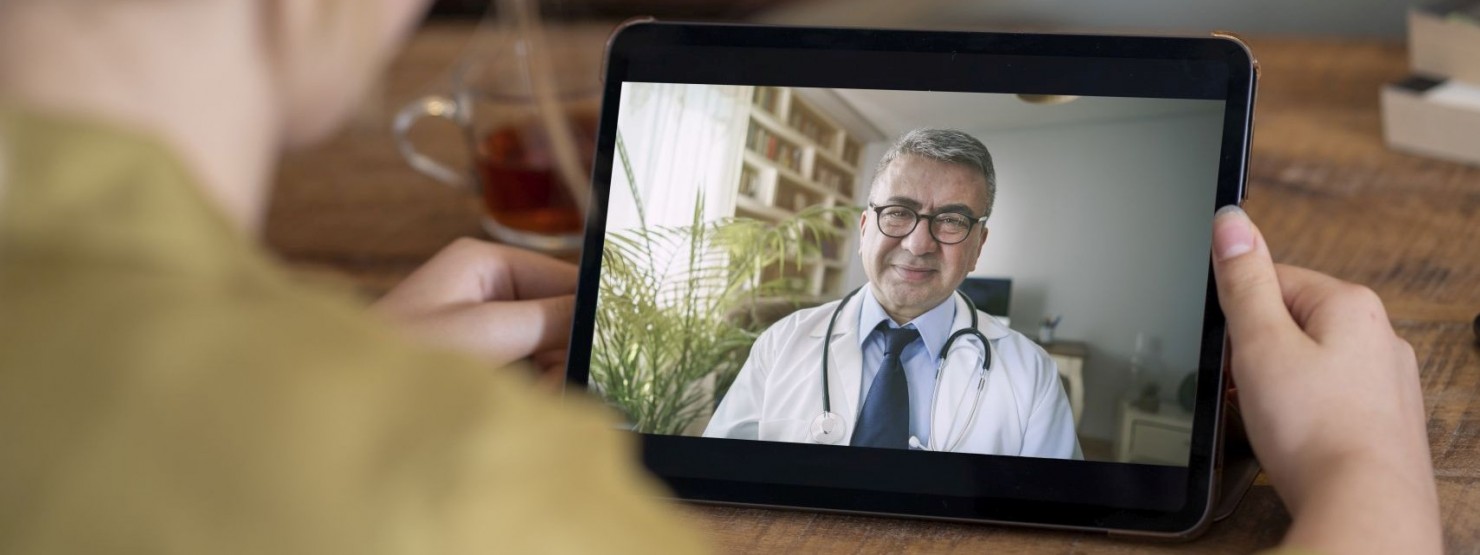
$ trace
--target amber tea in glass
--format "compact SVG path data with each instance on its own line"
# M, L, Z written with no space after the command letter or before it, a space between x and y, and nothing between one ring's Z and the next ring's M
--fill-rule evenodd
M488 133L479 143L475 156L483 206L489 217L503 226L519 231L551 235L580 233L585 217L558 174L549 138L543 126L534 121L500 127ZM571 133L575 140L583 169L589 169L594 157L596 126L595 115L580 113L569 116Z

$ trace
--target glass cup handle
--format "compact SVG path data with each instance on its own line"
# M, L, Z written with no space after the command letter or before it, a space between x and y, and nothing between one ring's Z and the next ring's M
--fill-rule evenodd
M449 186L467 188L469 183L464 174L418 151L408 137L408 131L424 116L439 117L460 125L462 119L457 103L448 97L437 95L429 95L411 102L399 111L393 121L392 128L398 150L412 168L423 174Z

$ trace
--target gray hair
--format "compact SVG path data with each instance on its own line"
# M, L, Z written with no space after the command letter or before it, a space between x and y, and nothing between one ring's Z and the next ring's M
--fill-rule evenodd
M994 165L990 153L983 143L965 132L949 129L922 128L913 130L900 137L883 155L876 166L874 178L875 184L893 160L903 155L914 155L938 161L957 164L980 172L984 179L986 187L987 209L983 216L989 216L995 203L996 182Z

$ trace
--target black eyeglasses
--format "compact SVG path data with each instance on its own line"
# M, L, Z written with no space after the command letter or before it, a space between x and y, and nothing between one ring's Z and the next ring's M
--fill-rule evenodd
M877 206L870 202L868 207L876 212L876 222L881 233L892 238L904 238L913 232L921 219L929 220L928 231L937 242L947 245L960 243L966 239L975 225L986 221L988 217L972 218L963 214L952 212L946 212L932 215L921 214L906 206L898 205Z

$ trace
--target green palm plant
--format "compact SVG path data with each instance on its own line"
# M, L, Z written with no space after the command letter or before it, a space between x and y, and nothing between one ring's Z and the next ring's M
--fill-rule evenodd
M603 249L590 377L595 386L607 400L625 413L636 432L677 435L719 400L737 375L761 330L755 312L762 301L785 299L798 304L805 296L804 284L786 276L786 267L797 268L819 256L821 242L841 238L841 223L857 217L857 207L809 208L780 223L735 217L703 222L704 198L699 194L688 226L649 226L622 138L618 132L616 149L638 209L639 228L609 233Z

